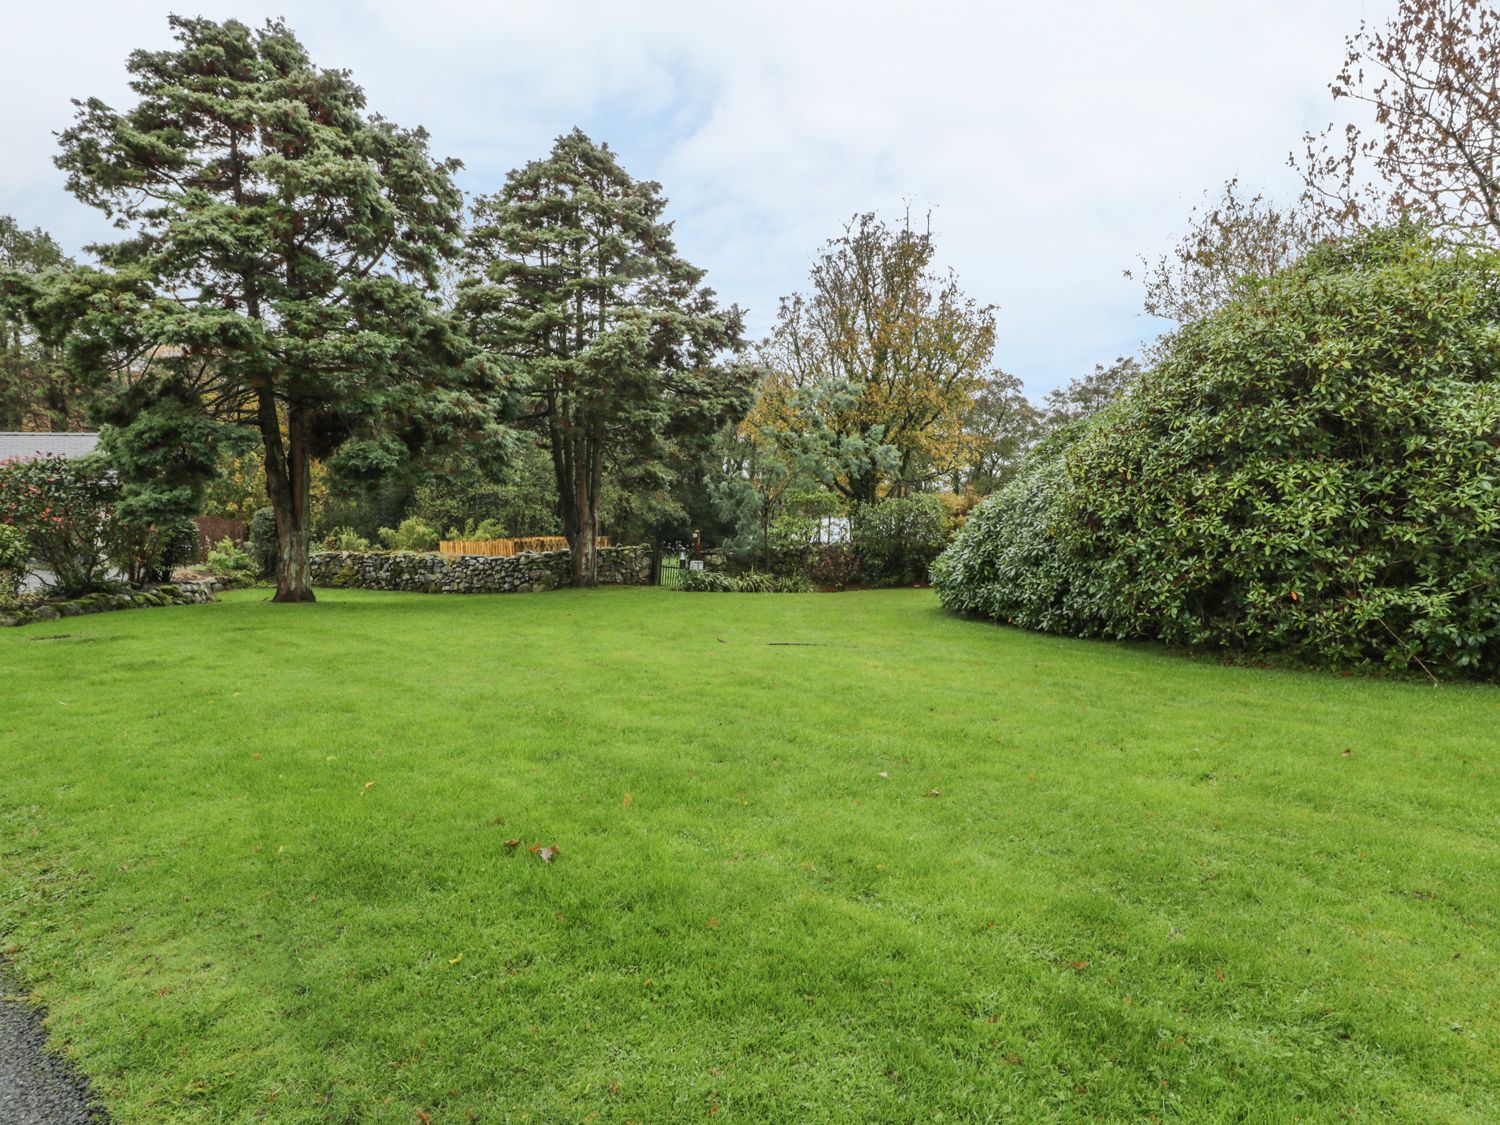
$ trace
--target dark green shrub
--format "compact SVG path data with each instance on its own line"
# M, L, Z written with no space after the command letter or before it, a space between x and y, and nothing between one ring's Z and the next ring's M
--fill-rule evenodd
M1142 638L1297 658L1326 665L1369 665L1494 678L1500 673L1500 266L1492 254L1451 249L1405 229L1325 246L1211 316L1182 330L1137 391L1074 434L1072 443L1032 459L1019 480L977 510L933 573L942 598L951 608L1057 632Z
M940 498L933 494L919 494L905 497L890 497L854 507L851 520L852 536L860 559L862 580L872 584L906 584L927 581L930 564L943 551L948 541L949 519Z
M860 576L861 565L859 556L851 543L833 543L817 546L810 550L806 565L806 573L812 584L821 588L841 590L857 581Z
M263 579L271 578L275 573L279 552L279 540L274 510L267 506L255 510L249 524L246 547L253 560L258 576Z

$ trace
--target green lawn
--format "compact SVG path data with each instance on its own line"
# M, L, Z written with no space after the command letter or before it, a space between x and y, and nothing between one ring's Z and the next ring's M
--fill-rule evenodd
M484 598L328 592L316 606L273 606L251 591L210 606L117 613L0 632L0 944L49 1011L53 1039L91 1076L120 1123L188 1121L772 1121L1492 1121L1500 1118L1500 691L1236 668L1144 649L1046 638L948 617L928 591L766 596L609 590ZM535 842L561 848L551 866L525 850Z

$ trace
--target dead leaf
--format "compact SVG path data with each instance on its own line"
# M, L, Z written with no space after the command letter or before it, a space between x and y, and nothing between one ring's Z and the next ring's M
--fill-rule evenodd
M560 850L556 845L544 846L538 843L531 846L528 851L536 855L545 863L550 864L557 855L560 854Z
M1091 962L1084 960L1082 961L1075 961L1069 962L1069 967L1076 971L1081 971L1086 970L1089 966Z
M373 779L364 783L359 794L362 796L376 783Z
M632 795L627 790L624 794L622 803L624 807L630 807L633 803Z
M1019 1065L1021 1061L1019 1056L1014 1053L1006 1053L1003 1057L1005 1062L1011 1065Z
M720 925L719 920L715 917L710 916L708 919L706 924L709 929L718 929Z
M463 952L458 954L449 960L449 965L455 965L462 961L464 956Z
M927 794L928 797L941 797L941 790L937 788L932 788Z
M516 848L523 842L518 838L505 840L505 846L510 849Z
M417 1110L416 1113L417 1120L423 1125L431 1125L431 1118L429 1114L421 1110Z
M620 1085L617 1079L611 1081L609 1092L612 1095L617 1095L620 1089Z

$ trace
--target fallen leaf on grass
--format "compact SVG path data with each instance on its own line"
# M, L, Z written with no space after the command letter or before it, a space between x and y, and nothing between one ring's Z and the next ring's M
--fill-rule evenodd
M624 807L630 807L633 803L632 795L627 790L624 794L622 803Z
M464 956L463 952L458 954L449 960L449 965L455 965L462 961Z
M431 1116L427 1113L417 1109L416 1114L417 1120L423 1125L431 1125Z
M527 850L536 855L545 863L550 864L557 855L560 854L560 850L556 845L546 846L539 844L534 844Z
M361 789L360 794L362 797L376 782L372 780L365 782Z
M709 917L706 924L708 928L713 929L719 928L720 924L719 920L715 917Z
M927 794L928 797L941 797L941 790L937 788L932 788Z
M510 849L515 849L523 842L518 838L514 838L505 841L505 846Z
M1088 961L1085 960L1081 961L1075 961L1069 962L1069 968L1070 968L1076 971L1082 971L1088 968L1091 963Z

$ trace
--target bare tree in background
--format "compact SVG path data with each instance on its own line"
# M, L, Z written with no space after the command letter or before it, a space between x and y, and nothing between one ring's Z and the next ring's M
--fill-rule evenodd
M1372 226L1397 216L1415 219L1464 242L1491 244L1500 241L1500 166L1496 166L1500 136L1500 10L1476 0L1399 0L1396 13L1381 29L1364 26L1346 40L1346 59L1330 88L1335 100L1348 98L1372 107L1373 123L1363 128L1353 123L1305 136L1306 154L1290 161L1305 177L1304 201L1323 224L1335 227Z
M1247 198L1240 192L1237 178L1225 183L1221 199L1210 204L1208 196L1189 213L1188 228L1176 246L1153 262L1142 256L1139 271L1125 270L1126 277L1140 277L1145 287L1145 312L1185 325L1221 307L1232 297L1245 279L1266 278L1289 264L1320 238L1319 224L1303 210L1279 207L1259 193Z
M1047 393L1042 403L1042 418L1046 427L1056 427L1090 417L1131 393L1143 376L1142 366L1135 358L1121 356L1108 366L1096 364L1093 371Z

